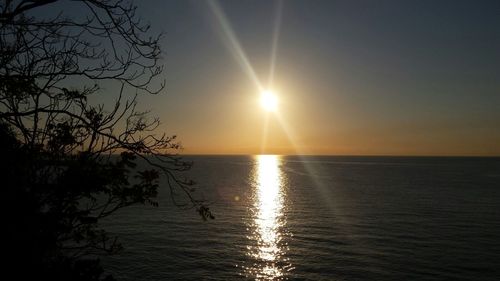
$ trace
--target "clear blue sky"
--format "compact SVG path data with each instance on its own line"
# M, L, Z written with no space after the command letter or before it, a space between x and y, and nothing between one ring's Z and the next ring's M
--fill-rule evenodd
M154 31L166 32L162 42L166 72L167 87L165 95L142 98L143 103L163 118L165 131L179 135L188 153L271 153L430 155L500 155L500 1L283 1L273 85L266 85L269 73L275 24L280 4L272 1L222 1L209 3L204 1L143 1L136 1L138 14L152 25ZM263 85L275 89L280 101L279 112L269 116L258 105L259 90L238 58L213 9L214 3L219 5L250 64ZM267 136L263 136L266 117L268 123Z

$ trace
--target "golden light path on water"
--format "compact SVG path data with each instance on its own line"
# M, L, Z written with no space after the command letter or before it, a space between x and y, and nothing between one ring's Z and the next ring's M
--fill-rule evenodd
M274 155L258 155L255 159L255 165L253 177L253 184L254 190L252 211L253 219L251 227L252 232L249 237L253 242L248 249L248 254L252 259L254 263L250 266L245 268L245 275L254 277L257 280L282 280L285 273L292 268L285 256L287 248L286 244L282 242L283 237L286 233L285 227L286 221L283 212L285 179L281 167L281 157Z

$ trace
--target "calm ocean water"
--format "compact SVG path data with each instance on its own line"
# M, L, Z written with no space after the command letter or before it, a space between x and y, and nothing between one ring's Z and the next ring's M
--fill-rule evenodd
M120 255L104 258L105 268L119 280L500 280L500 158L355 157L203 156L188 158L196 163L189 176L199 183L198 189L210 203L217 219L205 222L192 210L184 211L172 206L166 187L161 189L158 208L139 206L123 210L106 223L108 229L119 236L125 249Z

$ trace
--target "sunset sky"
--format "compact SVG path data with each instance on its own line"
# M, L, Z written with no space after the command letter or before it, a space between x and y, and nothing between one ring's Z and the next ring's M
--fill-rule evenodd
M165 31L162 42L167 86L164 95L141 98L141 103L163 119L162 130L179 136L187 154L256 154L263 153L286 154L399 155L500 155L500 1L282 1L154 1L137 1L139 15L151 24L154 31ZM261 88L275 90L278 100L277 112L267 112L259 103L260 94ZM269 84L273 58L275 63L273 84Z

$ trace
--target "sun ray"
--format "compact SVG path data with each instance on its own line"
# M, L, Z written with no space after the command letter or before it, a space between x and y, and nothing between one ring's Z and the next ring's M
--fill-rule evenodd
M269 114L266 114L263 127L263 131L262 136L260 153L264 155L266 147L268 134L269 120Z
M276 6L276 15L274 23L273 36L272 41L271 54L270 65L269 78L268 83L269 87L272 87L274 83L274 78L277 56L277 52L281 26L282 18L283 2L282 0L278 0Z
M255 72L237 38L233 31L229 22L225 14L217 0L209 0L208 2L211 9L215 17L224 37L227 46L233 55L244 71L255 84L260 93L263 89L263 86Z
M293 155L294 154L298 155L302 155L303 152L300 145L297 143L296 139L295 134L291 126L288 125L288 124L283 117L279 112L277 112L276 117L278 122L280 126L284 132L294 151Z

